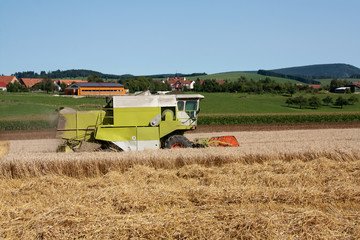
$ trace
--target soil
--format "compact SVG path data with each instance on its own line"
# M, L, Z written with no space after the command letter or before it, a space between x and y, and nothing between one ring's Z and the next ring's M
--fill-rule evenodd
M356 128L360 128L360 122L342 122L340 123L312 123L290 124L266 124L246 125L248 124L240 125L202 125L195 130L190 133L197 133L220 132L230 132L253 131L268 131L291 130L318 129L341 129ZM56 138L56 130L52 129L50 130L39 130L17 131L4 131L0 132L0 140L19 140L42 139L52 139Z
M22 140L41 139L52 139L56 138L56 131L55 129L52 129L48 130L36 130L16 131L1 131L0 134L0 140Z

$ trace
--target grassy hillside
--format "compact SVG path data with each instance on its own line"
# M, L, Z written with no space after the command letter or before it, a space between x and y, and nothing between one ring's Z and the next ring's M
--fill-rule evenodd
M231 81L235 81L239 79L241 76L245 77L250 80L251 79L255 80L256 81L267 78L265 76L253 73L237 72L229 72L227 73L220 73L207 75L195 77L187 77L187 79L192 80L196 80L198 77L200 80L209 79L219 79ZM273 80L280 83L291 82L292 84L301 83L301 82L293 80L283 78L273 77L269 77Z

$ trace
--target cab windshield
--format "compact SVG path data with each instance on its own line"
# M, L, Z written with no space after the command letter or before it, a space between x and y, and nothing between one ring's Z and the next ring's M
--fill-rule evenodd
M189 100L190 101L186 101L185 107L185 111L192 119L196 118L196 112L198 107L197 106L197 101Z
M197 101L192 101L192 100L190 101L186 101L185 110L186 111L197 111Z

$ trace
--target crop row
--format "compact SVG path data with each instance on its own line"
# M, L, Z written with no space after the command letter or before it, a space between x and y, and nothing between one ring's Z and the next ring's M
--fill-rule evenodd
M40 120L23 120L13 121L1 120L0 123L0 131L4 131L23 130L32 130L49 129L55 129L57 124L56 121Z
M318 114L280 115L214 115L198 116L198 125L225 125L248 124L276 124L299 123L331 122L360 122L360 113L346 113L342 114ZM52 129L56 128L57 123L56 121L42 120L20 120L16 121L0 120L0 131L27 130Z
M347 113L345 114L310 114L288 115L226 115L217 115L199 116L198 121L198 125L224 125L247 124L275 124L298 123L304 123L327 122L360 122L360 113Z

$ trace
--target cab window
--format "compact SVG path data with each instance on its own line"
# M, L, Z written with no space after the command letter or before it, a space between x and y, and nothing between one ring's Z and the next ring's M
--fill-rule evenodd
M184 111L184 101L180 101L177 103L178 111Z

